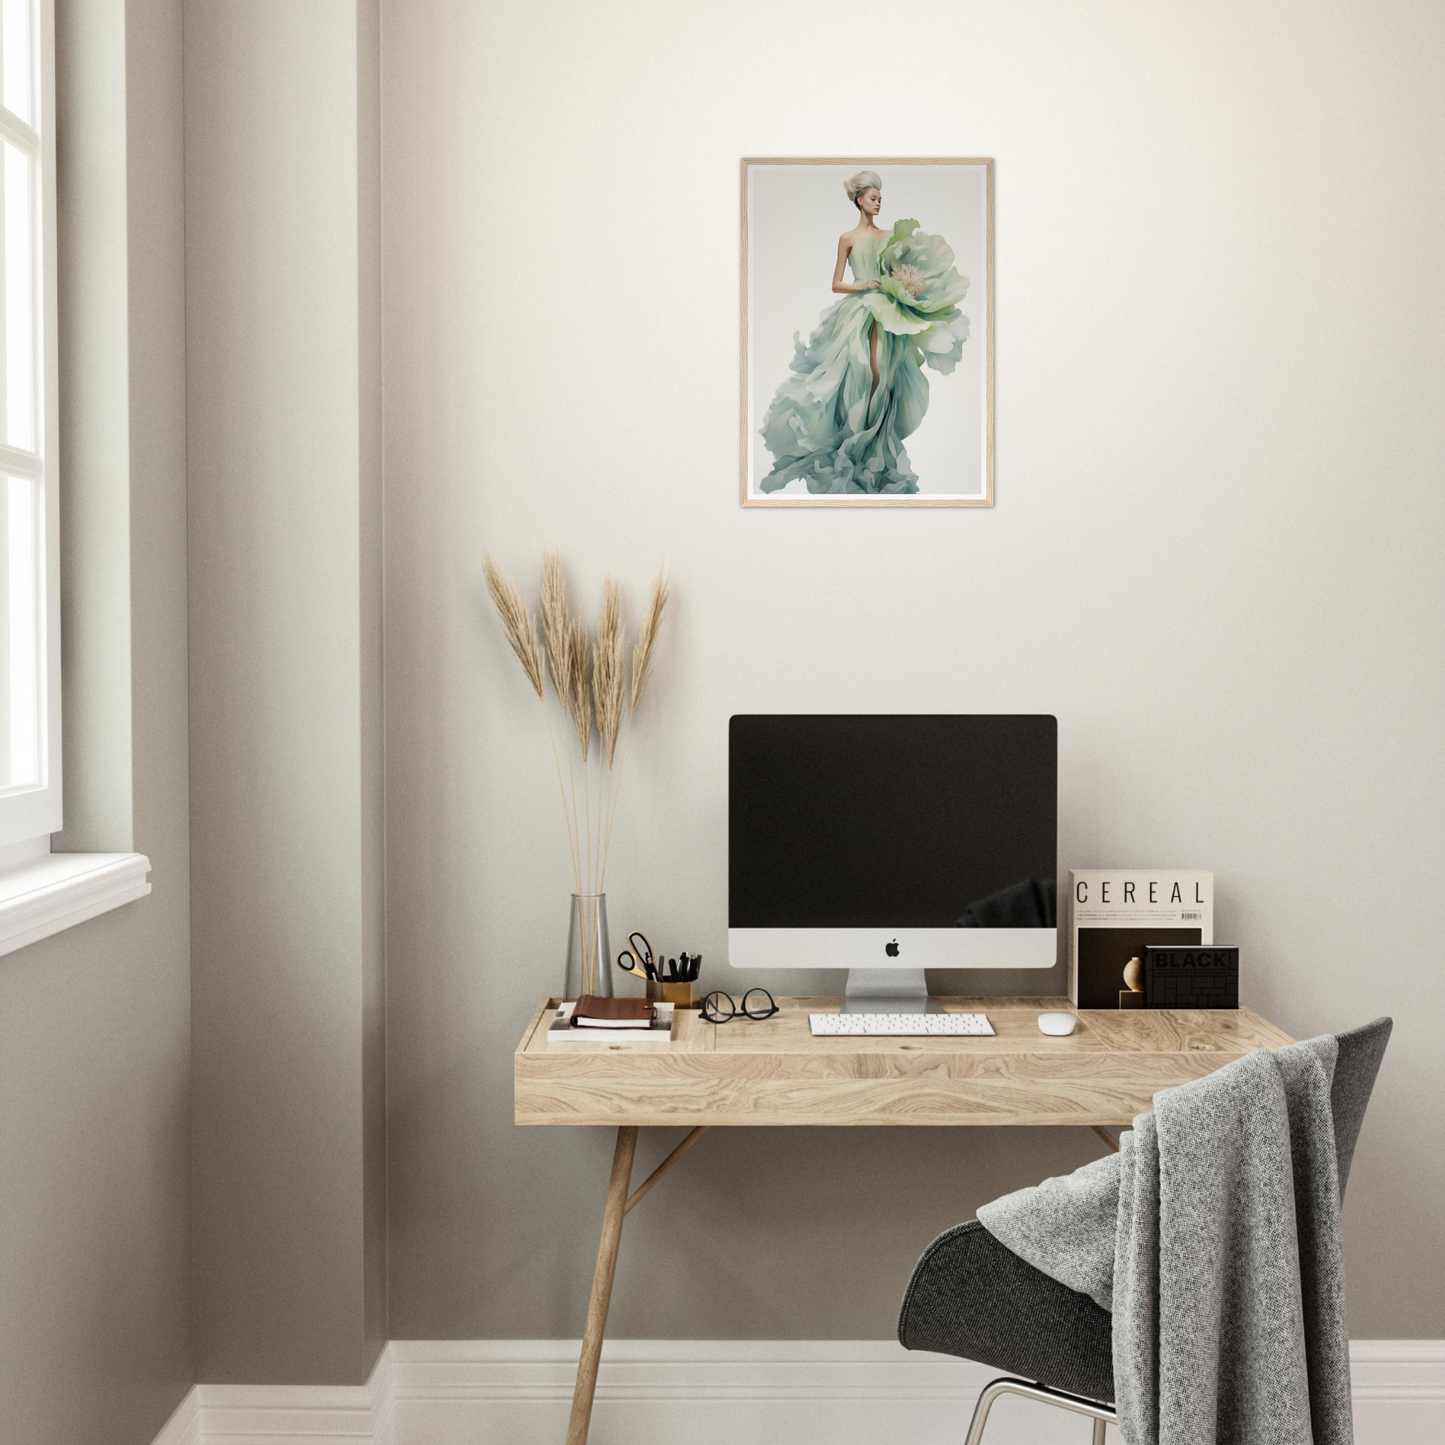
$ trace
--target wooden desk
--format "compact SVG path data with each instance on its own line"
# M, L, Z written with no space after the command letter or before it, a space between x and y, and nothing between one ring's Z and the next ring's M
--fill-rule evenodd
M938 1001L949 1011L986 1013L997 1033L991 1037L873 1038L811 1036L809 1011L837 1011L837 997L778 998L781 1012L768 1020L708 1024L694 1011L680 1011L672 1043L548 1045L544 1034L559 1000L549 998L534 1014L514 1055L515 1122L520 1125L607 1125L618 1131L566 1445L585 1445L623 1218L710 1126L1084 1126L1118 1148L1105 1126L1124 1126L1151 1109L1154 1092L1199 1078L1259 1047L1275 1049L1292 1039L1252 1011L1084 1011L1070 1037L1044 1037L1035 1023L1040 1011L1072 1011L1066 999L1046 997L945 998ZM643 1184L628 1193L639 1127L682 1127L691 1131Z

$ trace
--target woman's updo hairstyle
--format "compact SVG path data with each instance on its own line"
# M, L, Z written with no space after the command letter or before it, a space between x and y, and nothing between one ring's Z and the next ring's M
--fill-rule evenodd
M877 189L881 192L882 182L878 174L871 170L862 170L851 177L843 183L849 200L856 205L858 196L867 189L872 188Z

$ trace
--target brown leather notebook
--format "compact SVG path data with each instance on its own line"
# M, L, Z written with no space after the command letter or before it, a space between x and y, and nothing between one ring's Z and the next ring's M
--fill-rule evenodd
M657 1017L654 1002L644 998L604 998L584 993L577 1001L571 1019L572 1027L613 1028L628 1028L650 1024Z

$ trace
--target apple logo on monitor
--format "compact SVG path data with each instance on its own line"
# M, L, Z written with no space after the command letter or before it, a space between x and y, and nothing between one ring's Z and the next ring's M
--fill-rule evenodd
M900 952L899 945L896 938L885 945L885 952L888 957L898 957Z

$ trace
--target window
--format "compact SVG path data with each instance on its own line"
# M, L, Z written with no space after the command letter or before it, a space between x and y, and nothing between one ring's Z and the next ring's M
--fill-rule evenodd
M53 0L0 0L0 956L149 894L149 860L138 853L51 853L51 834L61 829L59 566L56 361L57 306L56 285Z
M48 0L0 0L0 848L48 852L48 836L61 827L58 540L56 478L54 169L51 6Z

